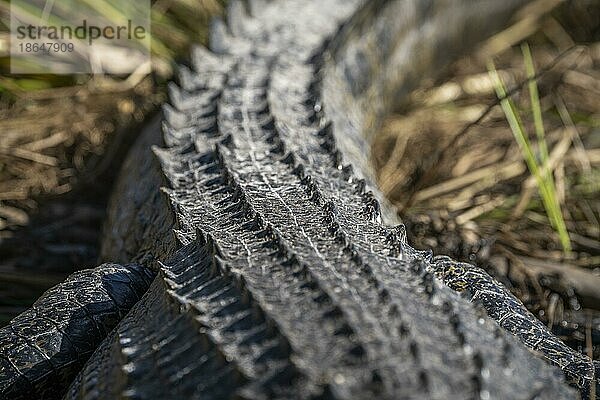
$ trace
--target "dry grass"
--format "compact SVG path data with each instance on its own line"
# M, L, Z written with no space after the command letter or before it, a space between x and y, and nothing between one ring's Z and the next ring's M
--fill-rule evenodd
M191 44L206 41L209 18L223 10L223 0L204 0L195 2L186 0L159 0L152 3L153 69L123 77L72 75L74 76L38 75L6 75L0 78L0 239L10 237L13 230L28 223L30 214L36 210L40 199L68 193L82 180L89 182L117 163L113 159L124 140L131 141L129 129L142 121L165 100L165 81L170 77L174 60L186 57ZM0 69L8 69L8 55L0 53ZM7 18L0 18L0 33L7 30ZM6 49L7 34L0 36L0 49ZM0 9L8 11L8 2L0 0Z
M78 75L68 76L46 75L0 75L0 325L30 305L44 290L62 280L66 274L80 268L92 267L96 264L98 243L107 199L121 161L129 145L135 140L141 125L165 100L166 85L176 61L186 59L191 44L206 43L209 19L223 11L224 0L158 0L152 2L153 67L127 76ZM8 70L7 43L8 1L0 0L0 73Z
M82 180L92 180L112 164L111 150L116 148L129 126L144 119L164 98L163 94L154 90L151 80L147 78L134 89L118 93L110 92L96 92L85 85L66 89L54 89L47 92L51 97L28 100L23 99L8 109L0 110L2 130L2 142L0 146L0 230L3 237L9 235L7 228L28 224L28 214L37 208L36 199L68 193ZM54 91L60 92L61 96L55 96Z
M539 317L582 349L586 346L582 325L572 313L587 309L593 310L590 328L597 344L600 333L600 170L600 42L578 43L571 35L582 36L564 27L560 21L570 19L556 14L532 19L522 32L514 27L498 35L515 41L498 47L498 36L486 44L481 51L452 65L446 80L429 84L412 95L411 101L388 120L373 146L373 157L382 191L398 208L416 246L433 248L436 253L448 253L460 259L478 263L504 281ZM518 45L524 39L532 44L533 59L536 65L541 111L546 131L548 158L540 173L551 175L556 185L556 194L573 249L568 256L562 250L560 238L549 221L533 175L529 171L505 118L486 68L486 58L495 47L499 52L493 54L500 77L514 93L514 100L527 131L536 132L522 53ZM538 161L542 160L543 147L533 134L529 138Z

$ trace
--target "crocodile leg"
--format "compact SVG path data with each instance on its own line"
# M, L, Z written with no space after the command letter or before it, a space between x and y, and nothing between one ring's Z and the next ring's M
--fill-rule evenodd
M68 277L66 281L48 290L34 304L31 308L11 321L9 325L0 330L0 397L4 399L46 399L59 398L95 349L146 291L154 274L142 266L134 265L104 264L94 269L80 271Z

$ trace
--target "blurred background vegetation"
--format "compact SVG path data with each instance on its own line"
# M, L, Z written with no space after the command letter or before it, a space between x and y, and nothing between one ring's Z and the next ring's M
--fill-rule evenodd
M157 112L166 97L166 83L171 79L175 64L186 62L191 44L205 44L211 17L222 14L225 0L154 0L151 8L152 66L128 75L55 75L51 74L21 75L10 74L9 44L10 6L8 1L0 0L0 326L27 307L45 290L76 269L95 266L99 239L107 199L120 164L144 121Z

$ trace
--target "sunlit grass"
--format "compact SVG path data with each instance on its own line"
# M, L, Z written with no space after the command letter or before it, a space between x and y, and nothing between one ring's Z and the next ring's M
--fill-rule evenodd
M508 96L506 88L495 67L494 63L490 61L488 65L488 70L501 105L514 137L518 144L530 172L535 178L540 195L550 223L557 233L562 247L565 254L569 255L572 249L571 243L556 192L554 177L551 170L547 166L549 159L540 101L535 76L535 68L529 47L525 43L522 48L528 83L528 88L535 129L540 155L540 161L536 157L533 148L519 112L512 98Z
M158 73L158 82L163 83L170 78L174 64L188 57L191 44L206 43L210 18L221 13L227 0L153 0L150 12L152 33L150 40L153 69ZM20 75L6 74L0 82L0 100L11 102L19 92L76 85L86 82L82 76L74 75L68 76L44 75L40 74L24 76ZM90 0L85 0L81 7L62 7L57 14L72 16L78 12L84 12L86 6L91 8L116 25L120 24L126 18L122 11L123 5L116 0L97 2ZM13 4L12 11L17 13L22 20L36 22L44 11L40 7L25 0ZM0 48L8 48L8 29L10 25L10 15L11 9L7 0L0 0ZM0 56L0 71L9 72L9 55L3 52ZM69 24L53 14L49 15L48 23L59 26ZM119 80L127 77L114 77Z

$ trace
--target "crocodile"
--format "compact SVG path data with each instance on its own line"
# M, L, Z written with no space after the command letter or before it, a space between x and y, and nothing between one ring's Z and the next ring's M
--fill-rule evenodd
M229 1L226 22L216 18L210 29L209 48L194 47L190 65L178 67L177 83L169 84L170 102L142 134L126 160L112 197L102 245L102 261L112 262L73 277L47 292L37 304L0 331L0 394L5 398L134 399L326 399L562 399L596 397L598 364L569 348L551 333L512 294L480 268L412 248L393 210L378 191L368 157L369 140L377 131L383 117L424 79L437 76L443 67L483 39L504 28L525 0L456 0L331 0L325 1L255 0L246 2ZM71 298L68 316L56 315L54 304ZM106 289L105 278L122 284ZM102 329L89 329L90 320Z

